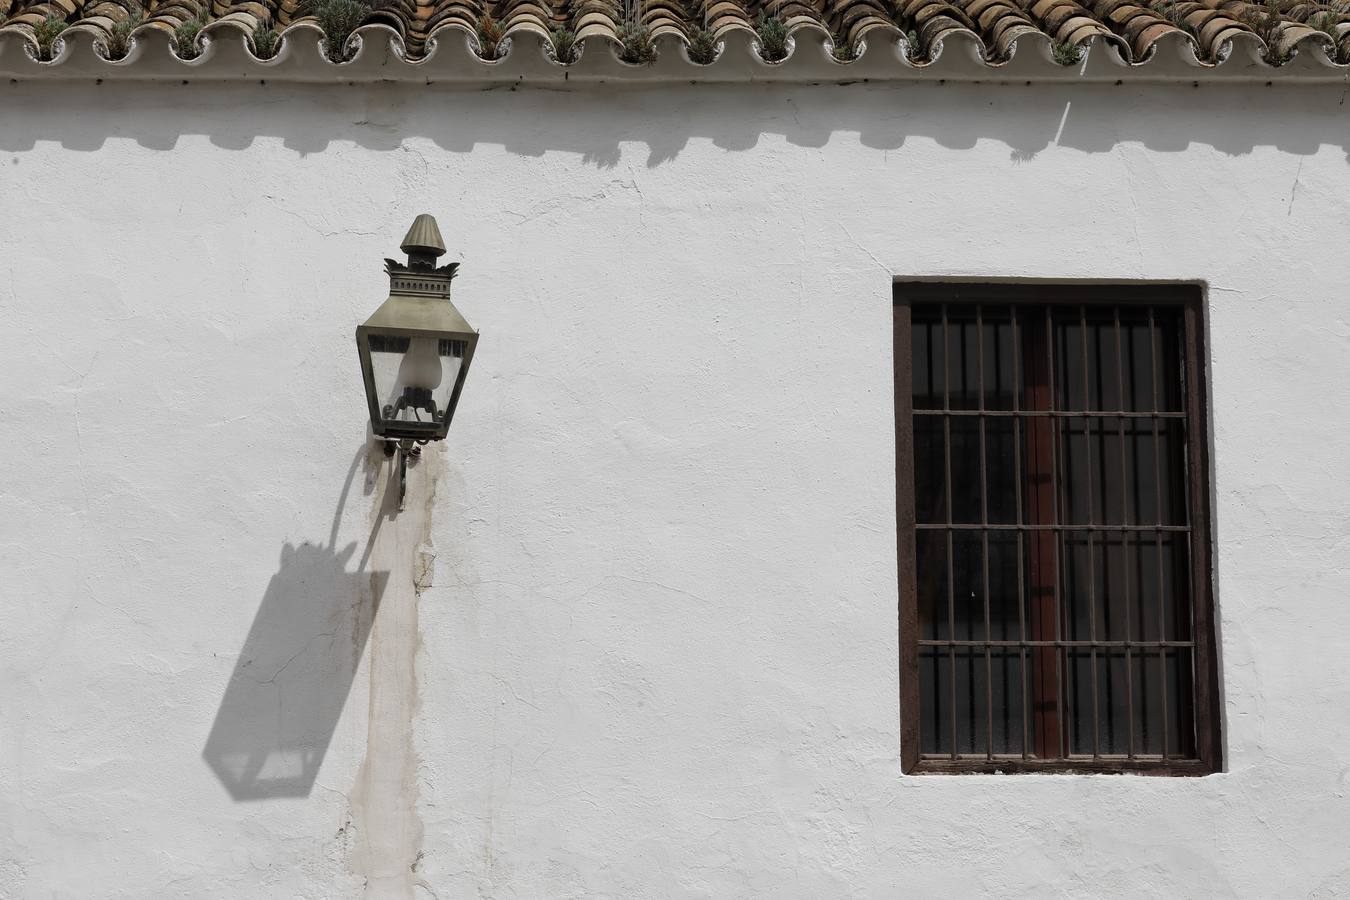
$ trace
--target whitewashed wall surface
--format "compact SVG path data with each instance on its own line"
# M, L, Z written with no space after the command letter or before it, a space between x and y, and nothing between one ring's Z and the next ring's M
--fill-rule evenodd
M1350 254L1350 122L1343 85L839 85L457 90L405 85L19 83L0 85L0 441L7 463L0 494L0 896L7 898L451 898L1350 897ZM1189 279L1205 283L1225 771L1205 777L901 774L891 298L895 278L938 275L1017 279ZM483 335L450 436L412 470L407 512L388 516L388 464L369 438L353 332L388 291L382 265L419 212L436 214L460 271L455 302Z

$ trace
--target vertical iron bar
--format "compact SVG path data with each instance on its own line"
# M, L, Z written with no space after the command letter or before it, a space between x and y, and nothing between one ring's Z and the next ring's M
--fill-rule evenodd
M1160 420L1157 414L1160 410L1159 360L1159 338L1154 309L1149 307L1148 314L1150 349L1150 374L1152 390L1152 404L1154 415L1151 419L1154 455L1155 495L1155 518L1158 528L1155 532L1155 542L1158 602L1157 636L1160 642L1166 639L1165 589L1162 535L1161 526L1163 522L1163 484L1161 476L1161 441ZM1168 758L1169 731L1168 684L1165 653L1159 648L1158 660L1160 667L1159 678L1161 701L1161 714L1162 736L1161 752L1164 759Z
M1133 702L1132 648L1129 642L1132 635L1132 605L1130 587L1129 543L1132 539L1129 532L1120 532L1125 632L1125 680L1127 723L1127 754L1129 758L1135 758L1135 724ZM1118 420L1119 447L1121 476L1120 488L1121 506L1121 522L1126 525L1132 524L1128 509L1129 481L1126 461L1127 449L1125 430L1125 419L1122 415ZM1122 334L1119 307L1113 307L1113 315L1116 349L1118 388L1118 405L1123 412L1125 408L1125 390Z
M1096 619L1095 588L1094 532L1090 530L1086 534L1087 548L1087 564L1090 640L1095 644L1090 649L1093 738L1092 742L1094 759L1100 756L1099 737L1100 731L1097 658L1095 642L1099 639ZM1093 443L1092 438L1091 417L1084 417L1083 422L1086 452L1085 456L1087 495L1087 525L1095 526L1094 503L1095 484L1092 461ZM1083 368L1084 406L1088 408L1091 389L1087 334L1086 306L1079 306L1080 338Z
M1022 493L1021 438L1021 417L1017 415L1021 406L1021 386L1026 382L1019 365L1020 345L1017 304L1010 305L1011 360L1012 378L1011 389L1014 415L1011 422L1014 459L1013 476L1015 503L1015 521L1019 527L1024 524ZM1022 758L1027 759L1029 752L1029 721L1031 714L1031 699L1028 694L1026 643L1027 639L1024 579L1023 533L1020 527L1016 531L1016 552L1019 658L1020 704L1022 736Z
M977 381L980 466L980 503L982 530L981 535L983 612L984 616L986 703L986 759L992 759L993 735L993 705L991 649L988 641L992 639L989 573L989 554L987 498L988 494L986 428L986 412L984 374L984 340L982 306L976 305Z
M948 304L942 303L943 355L944 383L943 387L944 463L944 477L947 565L947 581L949 632L948 636L949 686L951 747L950 756L955 760L958 754L956 684L955 633L954 556L954 539L953 530L951 461L950 346Z
M1050 449L1051 467L1051 501L1050 506L1052 525L1059 526L1059 499L1061 494L1059 457L1060 445L1060 422L1051 415L1049 423L1051 431ZM1052 581L1055 641L1063 638L1063 597L1061 587L1061 533L1056 529L1053 533L1053 572ZM1067 737L1064 712L1064 687L1063 654L1057 646L1055 650L1056 727L1056 756L1064 756ZM1054 363L1054 335L1051 311L1047 305L1045 315L1047 337L1046 344L1048 385L1047 398L1049 409L1053 413L1057 407L1055 390L1056 374Z

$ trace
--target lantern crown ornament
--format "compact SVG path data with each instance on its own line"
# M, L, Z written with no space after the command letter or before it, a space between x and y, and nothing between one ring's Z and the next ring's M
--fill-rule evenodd
M436 267L436 259L447 251L434 217L424 214L417 217L400 246L408 255L406 265L390 258L385 261L390 283L389 296L368 320L355 330L372 428L376 436L407 445L443 439L447 434L479 336L450 301L451 283L459 267L458 262Z
M446 252L446 247L434 217L426 213L417 216L402 242L399 248L409 256L409 265L419 264L434 265L435 259Z

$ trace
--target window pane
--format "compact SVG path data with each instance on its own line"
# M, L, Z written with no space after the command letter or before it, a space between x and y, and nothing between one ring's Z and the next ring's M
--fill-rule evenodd
M944 523L946 519L946 454L944 418L936 416L916 416L914 420L915 498L915 514L917 523Z
M1024 736L1024 705L1025 689L1022 676L1022 654L1018 648L993 648L990 655L991 685L993 700L993 716L992 753L1022 755L1025 749Z
M1065 524L1091 524L1090 490L1091 444L1088 438L1085 418L1062 419L1056 423L1059 432L1058 451L1058 471L1053 473L1058 479L1060 514L1060 521Z
M1097 653L1098 727L1098 752L1104 755L1124 755L1129 753L1130 732L1129 705L1127 698L1126 655L1123 650L1108 649Z
M947 754L951 753L950 698L950 674L947 651L941 648L923 647L919 653L920 673L920 734L921 752L925 754Z
M981 310L983 326L982 346L983 358L983 385L984 408L988 410L1013 410L1014 393L1017 389L1014 374L1012 328L1009 309L1005 307L986 307Z
M1168 720L1167 755L1191 758L1195 753L1193 707L1192 654L1189 649L1173 648L1163 651L1168 689Z
M1066 310L1058 310L1053 313L1054 353L1054 369L1056 409L1068 411L1086 411L1084 343L1077 307Z
M1095 586L1096 618L1099 641L1123 641L1129 639L1129 615L1136 596L1134 577L1133 545L1126 533L1110 531L1098 532L1095 548L1096 580Z
M947 536L946 531L930 530L919 530L916 536L918 616L922 637L926 639L945 640L950 638L948 593Z
M1181 317L1178 311L1154 310L1154 338L1155 342L1154 367L1155 389L1157 393L1157 410L1168 412L1182 412L1182 387L1184 371L1183 357L1180 346L1181 326Z
M980 400L979 387L979 370L978 335L973 307L955 311L949 308L947 318L947 374L949 381L949 401L951 409L968 410L978 409Z
M982 542L979 531L954 531L952 544L953 562L953 597L956 633L952 636L957 640L985 640L984 615L984 588Z
M1005 641L1022 639L1021 627L1022 615L1020 597L1022 586L1020 535L1010 531L992 531L987 533L989 584L991 640Z
M1143 641L1190 641L1189 563L1185 535L1174 532L1137 532L1134 538L1134 561L1130 575L1132 591L1132 639Z
M1070 648L1067 653L1067 662L1064 710L1069 732L1069 751L1071 755L1090 755L1094 753L1094 681L1092 673L1096 654L1092 649Z
M1151 343L1151 333L1146 315L1123 309L1120 314L1121 326L1121 365L1124 384L1123 409L1133 412L1147 412L1153 410L1152 382L1153 358Z
M985 419L985 472L988 521L992 524L1016 524L1018 520L1018 492L1020 485L1017 469L1019 450L1015 445L1020 428L1017 420L1009 416L992 416Z
M956 523L978 524L982 522L981 514L982 471L980 439L980 419L972 416L956 416L948 419L951 447L951 488L952 521Z
M1121 409L1120 373L1117 364L1115 323L1112 310L1088 311L1084 316L1087 330L1087 392L1089 408L1093 410Z
M957 748L957 754L983 754L987 752L988 742L987 689L984 650L963 646L954 649L955 671L955 717Z
M1098 523L1109 525L1125 524L1126 492L1128 488L1123 465L1124 419L1116 417L1100 417L1087 420L1093 455L1094 495L1094 509Z
M942 339L941 322L915 311L911 323L911 360L913 407L917 409L942 409L944 386L943 370L945 358Z
M1093 546L1093 534L1083 531L1068 531L1063 534L1061 545L1061 571L1060 594L1063 617L1063 634L1065 639L1076 641L1090 641L1095 639L1093 629L1095 611L1092 593L1095 587L1093 561L1097 548Z

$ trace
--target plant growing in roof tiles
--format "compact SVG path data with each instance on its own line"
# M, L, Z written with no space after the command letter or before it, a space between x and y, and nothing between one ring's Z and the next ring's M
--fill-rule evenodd
M787 56L787 45L789 37L789 32L785 22L777 15L768 15L761 13L757 20L755 29L759 39L759 53L764 60L770 62L778 62L784 60Z
M34 35L37 42L37 55L40 60L48 61L52 59L56 42L59 36L67 27L67 23L60 17L50 14L33 27Z
M907 59L911 62L916 62L922 59L923 53L920 43L920 39L917 30L911 28L904 33L904 53Z
M111 30L106 47L107 58L111 60L120 60L125 58L129 52L131 32L144 21L144 13L139 7L129 13L126 17L116 23Z
M856 60L858 55L856 46L848 41L846 37L837 34L832 36L831 40L832 44L832 54L835 59L840 62L850 62Z
M708 65L715 61L717 54L717 43L715 35L711 29L704 27L698 27L691 32L688 39L688 56L692 62L702 65Z
M479 47L479 55L486 60L496 60L502 56L502 42L505 36L501 21L485 14L479 18L476 27L476 35Z
M555 60L561 64L566 65L576 62L578 47L576 34L564 26L557 26L550 33L550 42Z
M1251 29L1266 45L1265 61L1274 66L1283 65L1292 59L1293 53L1287 50L1281 51L1277 49L1279 36L1284 24L1282 14L1287 6L1280 0L1266 0L1263 5L1248 5L1239 17L1240 21Z
M1333 39L1337 37L1336 26L1339 22L1340 16L1332 10L1325 10L1312 14L1307 20L1307 25L1332 37Z
M1350 44L1342 46L1337 44L1340 39L1340 27L1343 23L1347 10L1347 3L1343 0L1339 0L1326 8L1308 17L1307 24L1329 36L1333 40L1333 45L1329 50L1329 54L1337 63L1344 64L1350 61Z
M280 36L273 28L259 23L255 28L250 37L251 50L258 59L273 59L279 50Z
M354 56L354 51L347 49L348 41L353 33L360 25L369 11L369 6L359 0L315 0L311 11L325 35L326 54L329 59L336 63L346 62Z
M195 59L200 55L201 51L198 41L201 30L209 22L209 6L203 6L193 17L181 23L175 28L173 40L175 51L179 58L186 60Z
M259 23L248 37L248 47L258 59L272 59L281 48L281 37L273 27Z
M618 30L618 37L621 45L619 55L621 61L632 64L652 64L656 58L656 51L647 25L634 22L625 22Z
M1052 58L1055 63L1062 66L1073 66L1080 62L1084 54L1084 50L1080 45L1063 41L1057 41L1052 45L1051 52Z
M1196 3L1185 0L1153 0L1149 7L1161 15L1176 27L1184 31L1195 40L1197 46L1199 46L1199 30L1186 18L1193 12L1204 9Z

